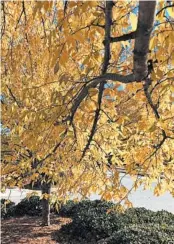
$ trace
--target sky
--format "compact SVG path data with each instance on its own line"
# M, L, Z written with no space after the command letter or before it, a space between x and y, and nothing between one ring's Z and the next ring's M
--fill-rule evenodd
M158 197L153 195L153 189L155 186L155 184L152 185L152 190L143 190L143 187L139 187L136 191L137 192L132 192L129 196L129 200L132 202L134 207L142 207L155 211L165 210L173 213L174 215L174 199L170 194L166 192L166 193ZM132 184L130 177L125 177L123 181L123 183L127 188L131 188ZM92 200L97 199L99 199L99 196L95 195L92 195L91 198Z

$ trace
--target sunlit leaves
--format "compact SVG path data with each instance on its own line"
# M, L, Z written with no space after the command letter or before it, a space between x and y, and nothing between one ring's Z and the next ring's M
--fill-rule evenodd
M5 2L6 16L5 34L2 39L2 91L6 103L2 105L3 115L2 124L10 129L8 136L10 143L4 146L4 152L7 148L14 153L5 156L3 162L4 186L22 186L38 179L45 181L44 175L48 175L48 181L57 184L59 188L59 198L64 199L73 193L79 193L83 197L88 196L92 192L100 193L104 199L118 201L123 197L128 208L132 206L126 195L129 191L120 182L119 168L134 178L136 189L140 183L136 181L137 174L144 175L143 180L148 188L152 182L164 177L163 183L156 186L154 194L158 195L167 190L173 193L172 183L172 169L173 135L174 130L173 117L174 108L173 97L173 47L174 37L172 25L165 17L165 13L172 17L172 8L168 8L157 15L149 48L148 59L152 59L154 68L151 74L152 82L150 89L153 101L160 115L160 119L156 118L150 105L144 93L143 84L136 82L124 85L117 82L106 81L98 124L91 144L83 160L80 159L85 146L89 138L96 111L99 109L98 102L99 86L88 89L87 95L78 108L72 120L71 109L82 88L88 85L93 78L100 76L104 57L105 15L104 11L105 3L100 1L69 1L65 14L62 1L53 2L48 1L40 2L25 2L25 12L22 12L22 2ZM112 38L120 36L137 29L137 1L114 1L113 12L113 21L111 29ZM107 72L125 75L132 73L133 66L132 55L134 48L134 39L111 44L111 57ZM157 11L166 6L166 2L159 2ZM164 130L167 137L162 145L163 136ZM112 155L112 162L108 162L108 155ZM34 158L38 161L37 165L33 164Z
M132 27L132 29L134 32L137 28L137 18L136 14L132 13L130 13L130 18L129 16L130 23Z

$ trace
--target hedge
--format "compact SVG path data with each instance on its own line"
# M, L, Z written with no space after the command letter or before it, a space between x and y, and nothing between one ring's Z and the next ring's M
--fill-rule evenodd
M113 203L98 200L96 201L83 201L76 204L72 202L68 202L66 206L65 204L60 211L60 214L67 217L71 217L73 221L70 224L63 226L61 232L69 235L71 240L74 239L83 243L83 240L89 243L99 243L99 242L107 244L127 244L160 243L169 243L170 241L174 241L174 215L166 211L162 211L154 212L150 210L143 208L133 208L129 209L123 213L120 213L112 211L108 213L107 211L115 205Z

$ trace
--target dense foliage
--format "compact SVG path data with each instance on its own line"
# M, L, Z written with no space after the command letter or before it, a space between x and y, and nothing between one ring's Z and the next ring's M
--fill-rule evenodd
M16 186L20 187L35 182L51 182L58 186L58 194L59 200L65 200L74 193L78 196L89 197L91 193L96 193L101 195L103 199L117 201L124 198L126 206L132 206L128 199L129 189L123 186L120 177L120 171L132 176L134 189L143 184L148 188L154 181L158 182L153 193L157 195L167 191L174 195L174 161L173 157L174 135L173 113L174 109L173 57L173 45L174 35L172 23L173 19L173 6L171 1L115 1L2 1L2 67L1 71L2 81L1 99L3 115L2 124L6 131L3 138L2 177L2 184L3 188Z
M36 196L33 196L29 198L25 198L20 202L16 205L15 210L15 215L20 216L28 215L31 216L37 216L41 215L42 210L40 197Z
M164 243L168 244L169 240L174 240L174 215L166 211L161 211L155 212L148 210L144 208L132 208L127 210L123 213L118 212L109 210L113 209L114 204L101 201L97 200L98 201L83 201L79 203L75 204L69 203L63 207L64 211L62 212L73 219L72 223L67 225L62 228L62 232L66 232L70 235L70 239L83 240L91 243L97 243L97 241L106 241L102 243L115 244L120 244L155 243Z
M116 218L116 214L112 214L112 212L109 216L106 211L115 206L111 203L110 203L99 201L82 201L82 202L72 205L72 202L71 204L71 208L69 202L66 209L66 205L61 208L64 208L60 210L60 214L61 214L63 210L63 214L73 219L73 221L69 226L65 226L65 230L67 227L72 234L72 235L79 236L86 238L88 236L89 236L89 240L92 236L96 236L104 237L108 235L108 233L112 233L114 229L118 227L118 223Z
M173 226L165 225L164 226L157 224L151 223L153 224L146 224L138 225L140 224L134 225L129 225L113 233L110 238L105 239L105 244L166 244L173 243L174 239L174 228Z
M111 202L109 202L98 200L92 201L88 200L84 200L80 202L76 202L72 200L70 200L66 202L68 203L62 205L59 211L59 214L62 216L69 217L73 218L78 212L79 210L83 212L83 210L86 211L89 209L89 210L93 208L97 211L98 210L100 214L102 211L106 211L105 212L109 209L113 207L115 205Z
M22 216L26 215L33 216L37 216L41 215L41 212L42 210L40 197L36 196L33 196L29 198L25 198L20 202L16 205L12 202L8 200L4 199L1 200L1 218L8 218L16 216ZM5 207L5 204L2 204L2 202L6 203L7 201L6 207L6 211L4 211Z

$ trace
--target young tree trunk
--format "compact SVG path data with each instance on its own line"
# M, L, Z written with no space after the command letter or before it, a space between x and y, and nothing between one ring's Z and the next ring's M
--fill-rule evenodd
M43 197L42 202L42 226L49 226L50 224L50 208L49 199L44 199ZM50 194L51 188L51 184L47 183L43 183L42 188L42 194Z

